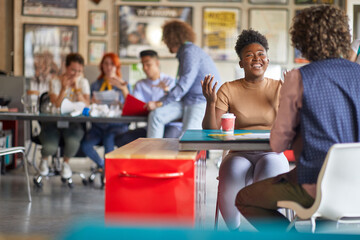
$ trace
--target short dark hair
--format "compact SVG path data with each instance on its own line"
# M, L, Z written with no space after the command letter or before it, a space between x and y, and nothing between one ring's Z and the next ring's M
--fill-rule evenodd
M84 65L84 60L82 56L78 53L71 53L66 56L65 65L66 67L70 66L72 62L76 62L82 65L83 67Z
M248 45L255 43L262 45L265 49L267 52L269 48L268 43L268 42L265 36L260 33L259 32L252 29L247 29L249 30L243 30L241 34L239 35L235 46L235 50L239 58L241 58L241 53L242 49Z
M292 27L290 28L290 32L292 44L295 48L299 49L303 56L310 61L315 61L333 58L340 58L342 57L347 58L351 50L351 39L347 15L344 11L337 7L332 5L320 5L301 10L293 19Z
M140 58L147 56L154 57L152 58L157 58L158 60L158 55L156 51L150 49L148 50L144 50L140 52Z

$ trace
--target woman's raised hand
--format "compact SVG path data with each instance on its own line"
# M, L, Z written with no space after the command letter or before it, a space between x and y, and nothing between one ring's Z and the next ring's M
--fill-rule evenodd
M111 85L116 87L120 89L121 90L125 88L127 88L127 82L126 82L121 78L116 76L114 77L110 77L109 80L108 80Z
M214 76L212 76L209 74L210 75L206 75L203 81L201 81L203 95L204 95L208 103L215 103L217 99L216 92L216 87L218 82L215 82L214 86L213 84Z

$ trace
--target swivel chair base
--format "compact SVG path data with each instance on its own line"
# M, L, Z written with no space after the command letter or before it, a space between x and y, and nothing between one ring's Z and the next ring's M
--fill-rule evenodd
M94 179L95 181L96 175L98 175L99 173L100 177L100 188L103 189L105 185L104 176L104 169L100 168L91 168L91 172L88 178L88 182L91 184L94 184Z
M36 187L41 188L42 188L43 184L42 180L43 180L44 177L60 176L60 171L56 170L52 170L46 175L37 174L33 179L33 181ZM63 183L67 183L67 184L69 188L73 188L73 182L72 177L69 178L65 178L61 177L62 184ZM89 183L88 182L84 174L79 172L73 172L73 175L79 175L82 180L83 185L85 186Z

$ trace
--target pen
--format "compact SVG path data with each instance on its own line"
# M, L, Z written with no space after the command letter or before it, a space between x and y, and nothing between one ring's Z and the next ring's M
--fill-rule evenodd
M253 134L251 133L239 133L237 134L208 134L208 136L235 136L244 135Z

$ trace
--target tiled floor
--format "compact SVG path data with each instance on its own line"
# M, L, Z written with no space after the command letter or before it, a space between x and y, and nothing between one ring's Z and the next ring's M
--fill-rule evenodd
M99 178L95 179L94 185L84 187L79 176L74 176L74 188L71 189L60 181L60 177L54 177L45 179L42 189L37 188L31 181L33 202L29 203L27 199L24 176L22 168L8 172L0 177L0 239L10 236L30 236L35 239L50 238L57 236L74 223L78 223L82 221L104 221L104 190L100 189ZM216 178L218 173L216 163L221 156L222 151L211 151L210 157L207 161L206 172L206 213L205 222L202 224L205 229L212 229L214 222L215 208L217 189L217 182ZM83 171L89 174L90 164L90 160L86 159L79 158L73 159L71 163L73 170ZM252 231L253 229L244 218L241 222L240 231ZM308 221L297 224L297 228L302 231L309 232L310 228ZM219 220L219 230L227 230L227 229L220 215ZM355 232L360 233L359 226L357 225L351 230L355 229ZM34 169L30 167L32 178L35 173Z
M100 189L100 179L95 179L94 185L84 187L79 176L73 176L74 188L71 189L60 181L60 177L52 177L43 180L43 187L40 189L33 184L32 179L35 173L34 168L30 168L32 197L33 199L31 203L27 202L27 197L23 169L19 168L8 172L4 175L0 175L0 233L5 234L38 234L48 236L56 236L74 222L77 222L83 219L100 221L104 219L104 190ZM207 160L206 181L207 192L206 193L206 219L203 226L207 228L213 228L215 208L217 183L216 177L218 169L215 164L221 155L220 151L214 151L210 153L212 158ZM71 164L73 171L83 171L88 175L91 164L90 160L83 158L72 159ZM226 229L225 224L220 220L219 229Z

